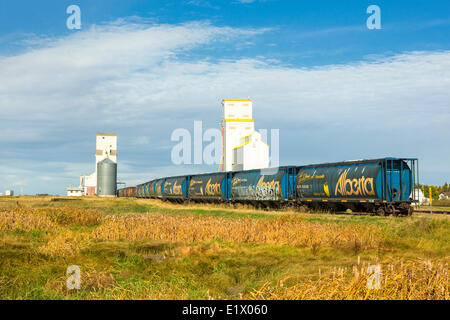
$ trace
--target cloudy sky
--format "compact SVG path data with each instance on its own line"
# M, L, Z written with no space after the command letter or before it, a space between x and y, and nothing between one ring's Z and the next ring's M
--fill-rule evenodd
M18 193L20 177L24 179L24 194L45 193L64 194L67 186L77 186L79 175L94 172L95 132L116 132L118 136L118 179L131 185L161 176L195 172L217 171L217 165L174 165L171 160L171 149L176 143L169 138L176 128L186 128L193 133L194 121L203 121L203 128L219 128L222 98L252 98L256 129L280 129L280 165L295 165L387 156L420 158L421 183L442 184L450 178L450 1L343 1L209 0L145 1L141 0L37 1L16 0L0 2L0 190L13 189ZM377 4L381 10L381 30L369 30L366 26L367 6ZM77 4L81 10L81 29L69 30L66 25L68 5Z

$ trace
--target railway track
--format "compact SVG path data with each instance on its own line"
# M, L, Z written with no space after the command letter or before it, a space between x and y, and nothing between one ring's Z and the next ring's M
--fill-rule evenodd
M432 213L435 214L435 213L438 214L450 214L450 211L440 210L433 210ZM414 210L414 213L429 213L427 214L431 213L430 210Z

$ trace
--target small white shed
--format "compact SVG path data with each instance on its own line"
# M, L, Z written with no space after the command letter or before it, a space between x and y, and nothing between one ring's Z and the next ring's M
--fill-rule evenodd
M70 187L66 189L67 191L67 196L83 196L83 193L84 189L79 187Z

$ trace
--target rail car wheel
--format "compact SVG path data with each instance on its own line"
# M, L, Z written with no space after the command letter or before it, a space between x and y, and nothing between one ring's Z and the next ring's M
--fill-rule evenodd
M302 206L302 207L304 211L304 212L311 213L313 208L312 207L308 205L306 205Z
M400 210L399 214L397 215L402 216L411 216L414 210L411 206L410 208Z
M400 212L400 211L395 208L395 207L391 205L390 208L391 214L396 217L399 216Z
M310 212L310 208L306 205L300 205L298 208L299 211L305 213L306 213Z
M379 207L376 211L376 215L379 216L383 216L387 213L386 212L383 207Z
M398 208L402 216L411 216L414 210L414 208L407 203L401 203Z
M389 205L383 208L384 212L384 216L395 215L396 215L396 211L393 205Z

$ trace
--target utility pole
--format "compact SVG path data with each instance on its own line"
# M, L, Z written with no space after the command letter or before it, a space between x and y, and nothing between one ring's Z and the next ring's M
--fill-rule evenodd
M21 196L23 196L23 185L24 181L22 177L20 180L21 190Z

